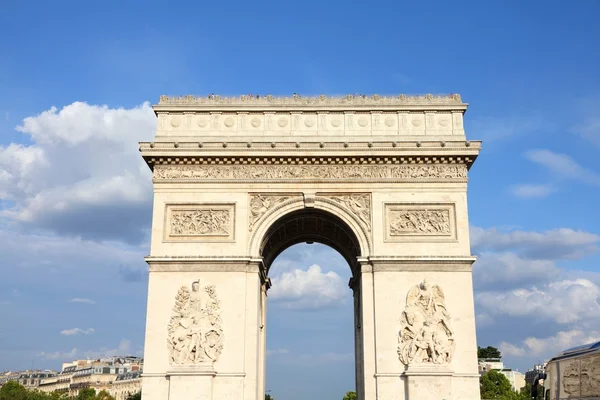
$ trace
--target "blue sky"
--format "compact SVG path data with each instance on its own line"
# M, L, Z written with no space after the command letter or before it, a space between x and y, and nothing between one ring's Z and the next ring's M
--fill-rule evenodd
M112 353L142 352L147 280L143 256L147 254L151 204L150 175L138 156L136 141L151 139L155 123L147 103L156 103L160 94L238 94L457 93L470 105L464 121L469 139L483 139L483 152L470 172L469 199L473 252L479 256L474 272L479 344L501 346L507 365L522 370L564 348L600 337L599 221L600 185L600 54L598 50L600 3L595 1L409 2L394 1L346 2L331 0L294 2L115 2L5 2L0 7L0 321L0 370L59 366L61 360ZM318 296L308 290L270 296L268 329L268 386L277 399L336 398L353 387L353 361L351 292L346 286L349 270L334 251L315 245L293 247L280 256L273 270L273 282L311 282L322 290Z

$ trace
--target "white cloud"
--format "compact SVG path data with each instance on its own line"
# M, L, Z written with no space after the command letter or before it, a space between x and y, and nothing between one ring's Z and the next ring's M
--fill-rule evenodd
M600 288L592 282L586 279L558 281L545 285L540 288L533 287L529 289L524 288L516 289L506 292L494 291L480 292L475 295L477 304L485 309L487 313L505 315L513 317L529 317L535 319L550 321L560 324L568 324L600 318L600 305L598 301L600 294Z
M502 233L495 228L483 228L472 226L470 230L471 236L471 247L477 252L488 250L495 251L511 250L518 253L523 257L538 259L577 259L596 251L597 245L600 241L600 235L582 231L577 231L567 228L555 229L543 232L524 231L516 230Z
M83 334L84 335L92 334L96 331L95 330L94 328L83 329L79 328L72 328L74 329L69 329L61 331L60 334L66 336L70 336Z
M132 355L132 344L130 340L126 339L121 339L118 346L115 348L103 348L99 350L90 350L83 353L85 357L92 359L96 359L104 357Z
M556 153L546 149L536 149L525 153L525 157L531 161L547 168L556 176L570 179L593 185L600 185L600 175L597 173L582 166L576 162L570 157L564 154Z
M69 302L76 303L97 304L96 303L96 302L90 299L86 298L73 298L69 300Z
M266 354L268 356L280 355L285 354L289 354L289 350L285 348L279 348L277 349L267 349Z
M547 359L569 348L580 345L594 342L600 340L600 331L594 331L586 332L579 330L571 330L569 331L559 331L556 335L544 338L529 337L522 341L521 345L516 345L506 342L500 343L499 348L504 355L510 355L518 357L529 356L542 356Z
M78 349L74 347L71 351L67 352L59 352L59 351L51 353L42 352L37 355L43 359L50 360L71 361L76 357L78 353Z
M548 260L531 260L520 257L514 253L506 252L504 253L484 253L480 254L473 268L474 283L477 288L488 287L494 287L495 289L520 287L524 285L540 283L545 283L558 276L560 271L556 266L554 261Z
M510 192L515 196L521 198L535 198L546 197L551 194L556 192L557 188L550 184L518 184L510 187Z
M339 275L332 271L324 273L319 265L312 265L306 271L298 269L284 273L272 279L273 284L268 293L269 297L286 308L317 308L339 304L349 295L349 291Z
M581 123L571 128L570 132L580 136L591 143L599 147L600 147L600 115L598 112L600 101L597 99L584 103L583 105L584 114Z
M59 351L51 353L42 352L38 354L38 356L47 360L57 360L65 362L74 360L77 357L84 357L88 359L98 359L104 357L116 356L135 355L131 353L135 353L141 355L142 349L138 348L134 351L132 348L132 344L130 340L126 339L121 339L118 346L115 348L102 348L98 350L79 351L76 347L67 352L61 352Z
M2 212L3 217L22 225L50 230L62 234L98 239L116 239L139 242L148 226L151 206L151 189L150 172L138 153L138 141L151 140L155 127L155 117L148 103L132 109L114 109L77 102L60 109L53 108L36 116L25 118L17 130L30 136L33 144L27 146L16 144L0 147L0 198L13 202L15 206Z

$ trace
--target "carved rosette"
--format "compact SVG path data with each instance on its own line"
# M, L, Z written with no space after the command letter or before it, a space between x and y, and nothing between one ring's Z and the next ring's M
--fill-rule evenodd
M407 366L414 364L433 364L444 365L451 362L455 346L452 329L450 325L450 316L446 308L444 295L439 285L431 285L424 279L420 284L414 286L407 294L406 305L401 317L401 328L399 332L399 338L398 353L400 361Z
M327 198L332 200L349 210L370 232L371 228L371 196L367 193L352 193L354 194L342 195L335 195L327 196Z
M256 224L267 212L275 207L280 204L292 198L292 196L275 195L265 194L254 194L250 196L249 230L249 232L253 230Z
M167 342L170 364L189 365L212 363L218 360L223 348L223 333L220 303L213 285L207 285L201 288L199 281L194 281L190 289L186 286L181 287L176 296L171 318L167 328L168 334Z
M190 165L164 165L160 164L154 166L154 179L163 180L179 179L184 180L328 180L355 179L383 180L424 179L463 179L467 177L467 167L463 164L412 164L390 165L329 165L325 164L309 165L222 165L212 164Z

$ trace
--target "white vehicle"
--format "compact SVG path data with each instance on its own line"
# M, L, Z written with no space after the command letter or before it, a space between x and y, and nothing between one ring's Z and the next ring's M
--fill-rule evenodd
M531 397L536 400L541 392L544 400L600 400L600 342L596 342L585 345L575 347L564 351L553 358L547 363L544 373L539 373L533 383Z

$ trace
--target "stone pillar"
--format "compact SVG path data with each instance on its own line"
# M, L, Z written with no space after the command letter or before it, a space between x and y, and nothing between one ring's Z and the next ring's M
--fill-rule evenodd
M359 307L358 313L359 317L359 336L361 341L360 346L356 355L356 361L359 365L360 375L357 379L360 385L357 388L357 392L358 398L362 400L373 399L379 400L377 393L375 375L377 371L376 360L377 355L376 340L376 331L375 308L374 278L371 266L366 261L362 261L360 276L358 279Z
M147 261L150 265L144 372L143 377L143 397L147 400L209 400L236 399L253 400L261 398L258 394L264 390L259 381L261 370L258 362L264 349L264 338L259 331L262 318L260 307L262 285L258 265L248 260L149 257Z
M372 274L366 274L364 265L362 277L373 275L373 294L375 357L376 396L364 398L382 400L479 400L479 394L471 265L475 257L372 257Z

